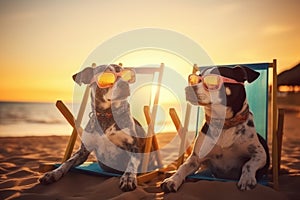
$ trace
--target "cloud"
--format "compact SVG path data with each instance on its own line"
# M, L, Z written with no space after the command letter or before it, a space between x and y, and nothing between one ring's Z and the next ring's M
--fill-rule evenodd
M287 33L293 30L294 28L292 26L286 25L272 24L274 25L269 25L264 28L262 32L263 34L268 36L273 35L278 35Z

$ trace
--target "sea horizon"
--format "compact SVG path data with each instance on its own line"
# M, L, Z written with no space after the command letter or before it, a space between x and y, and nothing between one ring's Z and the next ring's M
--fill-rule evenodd
M15 101L0 101L0 137L14 137L37 136L70 136L73 129L64 117L56 107L56 102L37 102ZM163 118L163 120L157 120L155 129L160 132L172 132L176 131L170 119ZM80 103L65 103L65 104L74 115L76 117L79 107ZM87 123L89 119L88 114L90 111L90 107L88 104L81 125L83 128ZM144 130L147 130L146 122L145 121L144 116L139 116L140 119L138 119L143 126Z
M0 137L13 137L36 136L71 136L72 128L67 121L56 107L56 102L26 101L10 101L2 100L0 103ZM284 108L288 111L290 109L300 111L300 93L286 93L286 95L279 95L277 100L279 107ZM156 133L161 132L176 132L175 128L169 116L168 115L166 107L161 107L160 109L162 113L158 113L158 117L156 121L155 130ZM143 126L144 129L147 130L147 126L142 112L138 113L132 107L134 115ZM75 103L65 102L65 105L69 108L71 112L77 114L79 106L79 103ZM88 113L91 106L87 105L86 112L82 124L83 128L88 121ZM191 120L190 131L196 130L194 121ZM181 116L179 113L179 118L182 119L185 112L182 110Z
M72 128L60 113L56 107L55 103L47 102L36 102L14 101L0 101L0 137L10 137L33 136L43 136L56 135L60 136L65 135L69 135ZM72 108L72 104L66 103L69 108Z

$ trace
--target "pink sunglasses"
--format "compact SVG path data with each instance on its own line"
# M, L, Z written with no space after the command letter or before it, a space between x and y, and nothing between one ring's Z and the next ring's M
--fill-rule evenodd
M223 83L227 83L238 84L244 85L244 83L243 82L239 82L233 79L225 77L220 75L214 74L210 74L203 76L202 76L195 74L190 74L188 78L189 83L191 86L194 85L198 84L203 81L203 85L206 90L210 90L211 91L220 89Z

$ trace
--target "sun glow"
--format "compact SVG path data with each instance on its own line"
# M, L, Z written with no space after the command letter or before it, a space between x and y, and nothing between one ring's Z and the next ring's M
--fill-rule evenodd
M176 110L181 118L183 111L182 109L185 105L184 87L186 87L188 74L192 72L192 68L193 64L186 60L182 57L175 54L175 53L159 49L141 49L126 53L115 60L114 63L121 63L125 67L133 67L137 68L150 67L159 67L163 62L165 66L164 68L162 81L160 87L156 121L155 132L161 132L173 130L174 132L174 127L170 124L172 123L169 116L169 110L171 107L176 109ZM154 99L158 88L157 81L157 75L151 79L137 75L137 84L138 86L131 91L131 95L129 101L132 106L133 115L139 120L143 122L144 118L142 111L143 106L150 105L152 110Z
M181 56L175 54L175 53L161 49L156 49L146 48L144 49L139 49L125 53L125 54L120 56L113 61L115 63L122 63L124 67L128 66L137 67L146 67L150 65L159 65L162 63L176 70L180 70L179 73L184 73L191 72L191 69L193 65L193 63L192 63Z
M122 63L124 67L135 67L139 68L148 67L159 67L162 62L165 66L162 83L164 87L160 93L160 103L167 103L174 102L174 99L170 98L169 92L177 94L178 92L182 93L185 91L171 91L174 86L178 84L177 78L181 79L184 85L180 87L185 87L187 84L187 80L188 74L192 72L192 68L193 64L183 58L179 56L174 53L166 51L159 49L142 49L140 50L136 50L125 54L116 59L113 63ZM136 79L139 79L138 75Z

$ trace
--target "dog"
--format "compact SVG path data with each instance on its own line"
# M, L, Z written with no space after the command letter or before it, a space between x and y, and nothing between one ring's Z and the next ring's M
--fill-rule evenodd
M56 169L45 174L38 180L43 184L49 184L57 181L68 172L70 168L81 164L86 161L91 152L95 152L99 165L106 171L122 174L120 179L119 186L122 191L129 191L134 190L137 186L137 173L140 166L143 151L144 151L146 133L139 122L133 118L130 112L130 106L126 98L130 96L130 92L129 83L135 82L135 72L129 69L124 69L118 65L112 64L110 65L101 65L97 67L88 67L73 76L73 80L79 85L86 84L90 86L91 90L91 104L92 110L89 116L90 118L82 134L82 143L80 149L69 159Z
M257 183L257 179L260 179L268 170L270 162L268 147L266 141L256 132L253 115L249 110L249 106L247 102L244 81L251 83L259 77L259 73L247 67L241 66L236 66L232 68L226 67L217 67L207 68L199 75L193 74L189 76L190 85L185 88L186 96L186 100L193 105L204 106L205 114L205 123L195 141L193 151L184 164L180 166L176 173L162 182L161 187L165 192L176 192L182 184L187 176L198 170L200 166L211 171L214 177L235 180L237 181L237 187L241 190L250 190L254 188Z

